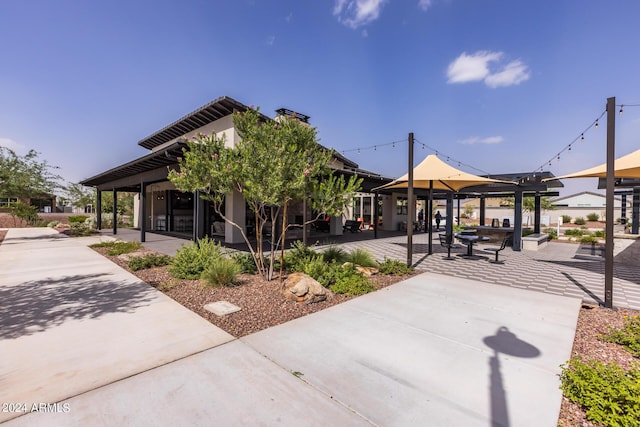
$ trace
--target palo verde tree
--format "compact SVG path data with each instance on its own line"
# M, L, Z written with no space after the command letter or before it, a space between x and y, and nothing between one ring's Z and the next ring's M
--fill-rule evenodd
M317 143L316 130L292 116L274 120L264 121L258 110L251 109L233 115L234 125L241 139L232 147L226 146L224 137L200 134L190 140L179 163L179 170L170 171L169 178L180 191L199 192L202 197L211 201L217 214L240 231L251 252L259 272L268 280L273 280L276 247L284 241L289 225L286 221L288 207L293 203L308 199L312 210L330 215L339 215L351 202L355 193L359 190L362 179L353 176L347 181L341 176L335 176L329 166L332 153ZM248 239L243 226L228 218L222 208L226 196L235 191L242 194L255 218L256 248ZM267 233L275 237L270 240L269 260L265 263L262 250L264 237ZM279 217L283 226L276 230Z
M60 182L62 178L53 172L54 167L50 165L46 160L40 160L38 151L31 150L23 156L19 156L11 149L4 147L0 147L0 197L32 198L46 194L52 194L56 189L61 188Z

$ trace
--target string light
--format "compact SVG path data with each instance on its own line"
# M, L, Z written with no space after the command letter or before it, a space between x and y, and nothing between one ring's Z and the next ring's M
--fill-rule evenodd
M598 127L598 119L596 119L594 127L597 129Z
M571 149L571 145L569 145L568 150L569 151L571 151L572 147Z
M582 132L581 137L581 142L584 142L585 138L584 139L584 135Z
M360 148L357 149L357 154L360 154Z
M623 104L620 105L619 116L621 116L623 115Z

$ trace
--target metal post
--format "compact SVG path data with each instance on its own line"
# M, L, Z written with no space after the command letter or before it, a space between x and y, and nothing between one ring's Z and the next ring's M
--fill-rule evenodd
M512 250L517 251L521 251L522 245L522 216L523 194L522 190L516 190L514 196L514 224L513 243Z
M432 247L432 241L433 231L432 227L433 215L433 182L434 181L430 180L429 193L428 198L427 209L428 215L424 215L426 220L428 216L427 224L428 236L428 253L430 256L433 252Z
M627 196L626 194L622 194L621 197L621 216L622 222L625 222L626 224L626 202L627 198L625 197Z
M480 196L479 209L479 220L480 226L484 226L485 224L485 211L486 203L485 196L484 194Z
M379 217L379 211L378 213L379 207L378 205L379 201L379 193L376 191L374 194L374 239L377 239L378 235Z
M102 200L101 196L102 192L99 190L97 190L96 209L96 220L97 224L96 225L98 231L102 228Z
M541 209L541 197L539 192L535 192L534 203L534 233L540 234Z
M613 255L614 209L615 165L615 97L607 98L607 145L606 156L607 160L606 165L606 209L605 238L606 240L605 249L605 308L613 308L613 266L614 259Z
M147 184L143 182L141 183L140 202L140 219L139 217L140 225L140 240L143 244L146 240L146 201L147 199L146 194Z
M632 215L631 234L638 234L639 230L640 198L640 187L633 188L632 205Z
M114 237L117 233L117 191L114 187L113 192L113 231Z
M412 265L412 254L413 250L412 246L413 228L413 224L415 217L415 205L413 201L413 165L414 143L414 136L413 132L410 132L408 138L408 170L407 209L407 263L409 267Z

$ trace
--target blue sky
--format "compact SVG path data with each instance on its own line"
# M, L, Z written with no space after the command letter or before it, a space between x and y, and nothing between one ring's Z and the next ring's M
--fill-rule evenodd
M77 182L147 153L136 142L215 98L228 95L269 115L282 106L309 115L324 145L343 151L363 168L394 178L407 172L406 142L387 146L413 132L418 141L460 162L468 172L506 173L537 170L567 146L604 111L607 97L615 96L618 104L640 104L640 56L638 52L640 4L637 0L606 2L587 0L543 1L483 0L366 0L296 1L292 0L172 1L1 0L0 7L0 144L24 153L33 147L71 182ZM599 128L586 131L584 143L579 141L544 169L560 175L605 162L606 127L601 119ZM640 107L627 107L617 119L617 157L640 148ZM596 189L594 180L565 181L563 196L575 191ZM417 143L415 155L416 163L432 151Z

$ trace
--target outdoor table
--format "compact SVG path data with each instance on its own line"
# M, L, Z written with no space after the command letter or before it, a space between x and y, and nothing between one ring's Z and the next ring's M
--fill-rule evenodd
M463 229L465 230L461 230L460 234L465 235L474 235L478 232L477 231L476 229Z
M467 252L466 256L471 257L473 256L473 247L474 243L479 242L489 241L490 239L488 237L475 235L476 234L469 234L459 233L454 236L467 246Z

